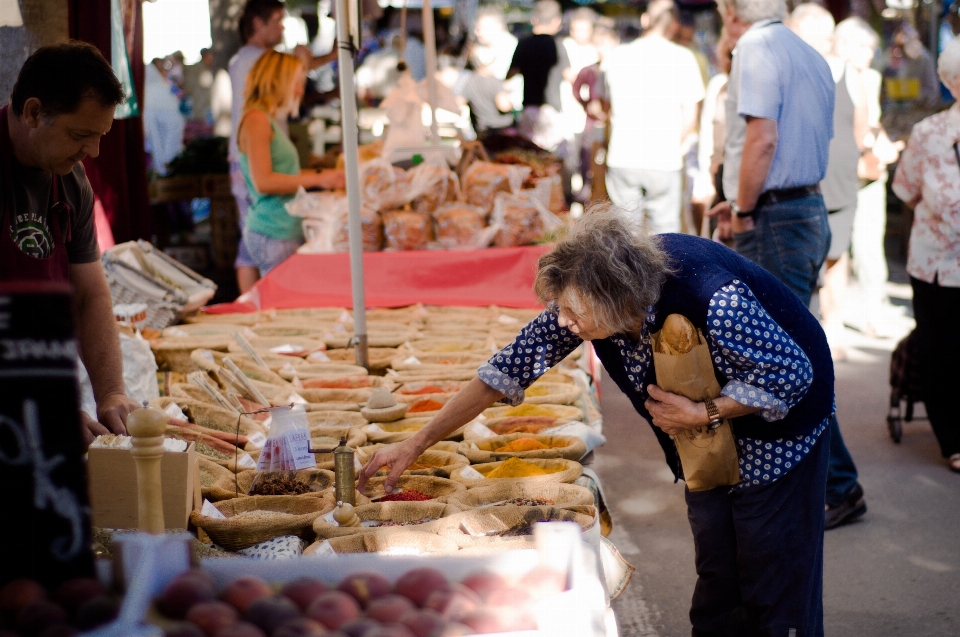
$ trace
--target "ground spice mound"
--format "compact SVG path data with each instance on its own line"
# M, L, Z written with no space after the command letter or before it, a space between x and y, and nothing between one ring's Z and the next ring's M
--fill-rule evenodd
M204 455L222 460L230 460L232 456L217 450L203 442L195 442L195 451Z
M529 404L523 404L510 408L504 413L504 417L525 416L552 417L554 418L558 417L556 411L550 408L539 405Z
M238 514L228 519L234 520L253 521L266 520L272 520L287 519L297 517L292 514L282 512L262 510L255 510Z
M251 488L249 495L299 495L310 493L311 489L306 483L296 480L294 476L283 474L274 474L272 475L262 475Z
M488 428L495 433L502 435L512 433L530 433L535 434L555 426L557 418L551 417L513 417L504 420L493 425L488 425Z
M534 476L545 475L552 472L544 469L535 464L524 461L518 458L511 458L485 475L488 478L518 478Z
M494 506L505 506L509 505L522 506L542 506L553 505L554 501L544 498L531 498L517 497L497 504Z
M410 489L399 492L386 495L380 499L381 502L398 501L424 501L433 499L433 497L417 490Z
M409 409L407 413L417 413L437 411L443 407L443 403L432 400L423 400L413 404Z
M419 389L413 390L401 390L401 393L405 395L424 395L433 394L446 393L443 389L437 386L433 385L429 385Z
M512 441L505 445L494 450L500 452L521 452L547 449L552 448L540 442L533 438L523 437Z

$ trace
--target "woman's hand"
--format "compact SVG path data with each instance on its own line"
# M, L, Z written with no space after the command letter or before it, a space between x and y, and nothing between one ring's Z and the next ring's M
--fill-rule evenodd
M360 472L357 484L357 490L363 494L368 480L373 477L382 467L389 466L390 472L384 484L385 493L392 493L402 473L424 452L415 436L402 442L377 450Z
M651 416L653 424L671 436L679 434L686 430L707 426L709 422L705 404L694 402L682 396L667 392L655 385L649 385L648 389L649 397L644 403Z
M327 169L308 176L310 184L306 187L315 188L320 188L328 190L341 190L345 189L345 174L343 170Z

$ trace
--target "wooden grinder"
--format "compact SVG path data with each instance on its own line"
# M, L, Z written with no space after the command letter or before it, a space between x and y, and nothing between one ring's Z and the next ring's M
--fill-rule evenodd
M127 428L132 438L132 454L135 463L137 476L138 510L138 527L140 531L155 534L161 534L165 532L161 478L161 460L164 453L163 435L167 425L168 419L165 413L158 409L136 409L128 415Z

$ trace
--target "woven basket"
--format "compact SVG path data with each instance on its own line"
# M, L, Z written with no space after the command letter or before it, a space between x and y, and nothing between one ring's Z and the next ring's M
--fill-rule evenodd
M524 403L531 404L545 404L570 405L580 398L582 391L576 384L565 384L540 381L534 384L525 391L525 396Z
M151 402L149 406L164 409L172 403L176 403L184 412L193 423L216 430L235 434L238 430L240 434L248 437L256 433L267 434L267 430L259 423L250 418L211 404L190 399L167 397L162 397Z
M159 370L183 373L187 373L202 369L191 359L191 353L196 349L204 349L227 352L232 338L220 335L173 338L164 338L150 341L150 345L157 362Z
M525 460L534 459L561 458L578 461L586 454L586 444L582 439L570 436L515 433L482 439L475 439L461 443L458 452L468 458L472 464L477 464L501 461L513 457L520 458ZM520 438L531 438L542 444L546 445L551 448L517 452L499 451L500 448Z
M486 409L483 414L487 419L515 416L543 416L561 418L581 421L583 418L583 413L579 408L568 405L543 404L531 405L523 404L515 407L494 407Z
M414 525L391 527L362 526L356 527L341 527L332 522L332 516L318 517L313 522L313 530L320 539L349 536L361 533L390 533L392 529L407 531L413 530L424 533L433 533L440 518L461 512L460 510L438 501L426 501L424 502L396 502L376 503L357 506L355 512L362 522L383 521L402 523L412 522L427 518L433 518L432 521Z
M539 434L544 431L573 421L569 419L536 417L512 417L508 418L491 418L477 421L496 435L505 435L513 433L530 434ZM478 433L469 426L464 429L464 440L470 440L487 437Z
M367 420L357 412L351 411L327 410L325 411L313 411L307 412L307 419L308 425L312 428L323 426L334 426L363 427L368 424Z
M453 540L430 533L403 530L399 529L389 532L380 532L360 533L348 536L332 538L327 541L337 554L364 553L375 553L389 555L449 554L458 552L458 546ZM304 550L304 555L309 555L319 543Z
M519 479L519 481L499 481L489 486L479 487L453 493L442 499L464 511L503 503L514 498L541 499L549 501L547 505L559 508L570 506L592 506L596 503L593 494L589 489L575 484L548 482L529 483Z
M282 535L295 535L310 539L313 521L333 509L332 499L307 496L257 496L231 499L214 504L227 518L221 519L204 516L196 509L190 515L191 523L205 531L216 544L226 549L236 551ZM285 514L261 519L237 519L238 514L258 512Z
M466 490L465 486L457 482L443 478L430 476L408 475L401 475L397 483L397 487L402 490L416 490L431 496L435 499L449 502L449 498ZM365 495L372 499L384 496L383 485L386 479L385 477L374 477L368 483Z
M437 523L435 532L442 537L453 539L459 547L466 548L490 544L491 537L499 537L498 534L518 525L531 525L539 521L573 521L578 523L585 532L592 528L596 522L595 509L593 515L575 510L552 507L528 507L506 505L475 509L448 516ZM528 533L518 537L532 536L532 527ZM584 511L593 507L583 507Z
M582 474L582 466L579 462L563 459L531 459L525 461L539 466L544 469L557 469L553 473L516 478L471 478L461 475L466 467L458 468L451 473L450 478L466 485L468 489L478 487L489 486L494 483L509 481L522 481L528 483L547 483L551 482L572 483ZM474 465L469 467L485 475L499 466L502 462L493 462Z

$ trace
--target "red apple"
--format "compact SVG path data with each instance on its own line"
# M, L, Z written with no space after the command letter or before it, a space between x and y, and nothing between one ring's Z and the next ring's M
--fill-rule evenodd
M254 576L241 576L226 586L220 594L220 599L228 603L241 613L245 613L251 604L255 601L273 596L273 589L263 580Z

